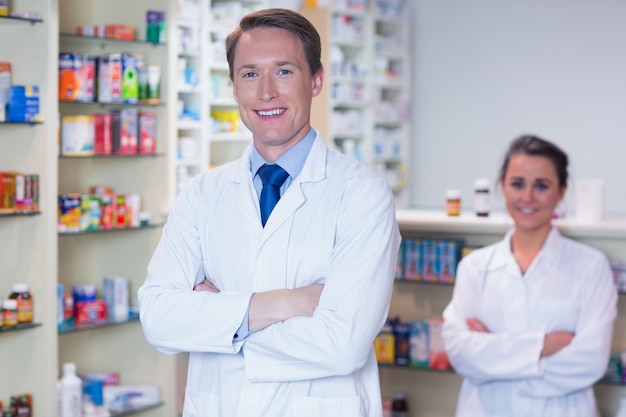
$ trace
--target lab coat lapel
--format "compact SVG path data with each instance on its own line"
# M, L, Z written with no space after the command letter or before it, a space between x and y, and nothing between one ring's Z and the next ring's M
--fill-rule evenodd
M277 229L283 225L306 200L306 196L302 185L303 183L316 182L325 178L326 172L326 161L328 148L320 134L318 133L301 172L286 191L277 204L269 217L264 229L264 240L269 238Z
M250 172L250 157L251 145L249 145L240 160L230 179L234 182L238 184L237 197L237 208L250 227L256 227L261 228L260 217L260 212L258 198L252 180L252 176Z

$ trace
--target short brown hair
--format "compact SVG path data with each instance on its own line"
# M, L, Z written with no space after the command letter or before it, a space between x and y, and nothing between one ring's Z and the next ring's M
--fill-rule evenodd
M226 54L229 67L229 76L232 81L234 77L234 58L237 45L240 38L243 33L257 28L278 28L286 30L296 35L301 41L309 66L312 75L322 68L321 55L321 40L318 32L311 22L299 13L286 9L273 8L275 9L264 9L247 14L241 20L238 27L228 35L225 41L226 49Z

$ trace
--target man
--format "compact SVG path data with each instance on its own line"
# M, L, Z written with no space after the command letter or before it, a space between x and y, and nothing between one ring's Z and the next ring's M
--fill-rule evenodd
M294 11L271 9L248 14L225 42L234 92L242 119L253 135L253 142L240 159L195 177L174 202L160 242L148 267L148 277L138 292L142 325L148 342L163 353L191 352L183 416L231 417L244 416L355 416L382 416L379 380L373 342L387 316L400 237L396 222L393 196L387 184L360 163L328 148L323 138L310 125L311 101L322 89L324 73L320 59L321 47L318 33L309 21ZM273 187L265 177L269 171L281 177ZM279 201L271 208L271 187Z

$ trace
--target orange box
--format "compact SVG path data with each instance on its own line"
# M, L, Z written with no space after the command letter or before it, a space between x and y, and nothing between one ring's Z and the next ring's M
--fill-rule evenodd
M0 172L0 213L13 213L15 210L15 204L16 172Z
M59 69L58 99L61 101L70 101L70 102L79 100L81 95L81 82L82 60L82 54L68 53L61 52L59 54L58 71Z

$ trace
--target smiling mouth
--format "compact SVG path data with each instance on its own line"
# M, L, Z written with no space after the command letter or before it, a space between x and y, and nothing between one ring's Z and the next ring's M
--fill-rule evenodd
M256 111L258 115L262 116L263 117L267 117L276 116L281 114L285 112L287 110L284 108L278 108L280 109L275 109L267 111L264 111L260 110Z
M524 214L532 214L538 211L538 209L534 208L518 208L518 212L519 211Z

